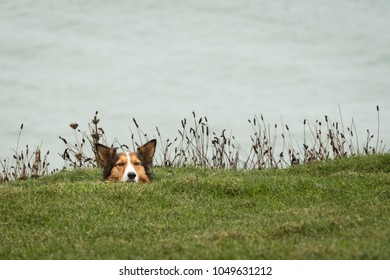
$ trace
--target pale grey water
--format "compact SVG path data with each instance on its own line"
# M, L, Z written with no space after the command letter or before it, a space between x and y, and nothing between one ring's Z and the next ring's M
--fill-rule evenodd
M198 116L207 116L213 130L219 131L227 127L243 145L248 142L251 131L247 119L262 113L269 124L279 123L282 117L296 138L302 133L303 119L307 117L313 123L327 114L335 121L339 120L338 104L347 126L353 117L364 139L366 128L376 133L377 122L376 105L381 107L381 139L390 142L390 129L387 124L390 120L390 0L331 0L323 1L307 0L291 1L287 0L197 1L172 0L166 1L106 1L0 0L0 131L1 135L0 158L10 157L15 146L20 124L25 123L21 144L38 145L43 141L43 149L51 151L50 161L58 165L60 161L58 154L65 148L58 137L73 138L68 123L79 122L83 131L96 110L100 113L102 124L112 142L115 136L123 143L127 142L132 117L136 118L144 131L153 137L157 125L166 137L175 136L183 117L191 118L191 112L195 110Z

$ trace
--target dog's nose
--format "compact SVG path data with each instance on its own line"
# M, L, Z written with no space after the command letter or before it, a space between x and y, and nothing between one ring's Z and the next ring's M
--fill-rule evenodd
M130 180L134 180L136 176L136 173L134 172L129 172L127 175Z

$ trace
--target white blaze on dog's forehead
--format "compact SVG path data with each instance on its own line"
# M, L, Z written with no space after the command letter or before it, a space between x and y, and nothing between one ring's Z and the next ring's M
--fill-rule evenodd
M135 182L139 182L137 181L139 180L138 175L135 169L131 163L130 153L129 152L125 153L125 154L127 158L127 162L126 167L124 173L122 177L122 182L125 182L129 180L128 173L132 172L136 174L136 177L134 179Z

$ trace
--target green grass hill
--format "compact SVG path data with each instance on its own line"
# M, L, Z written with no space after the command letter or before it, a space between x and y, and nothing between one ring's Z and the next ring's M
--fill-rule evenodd
M61 172L36 179L21 180L0 184L0 259L390 259L390 154L368 156L355 157L292 167L280 170L236 171L194 168L154 168L154 181L150 184L103 183L100 169L85 169Z

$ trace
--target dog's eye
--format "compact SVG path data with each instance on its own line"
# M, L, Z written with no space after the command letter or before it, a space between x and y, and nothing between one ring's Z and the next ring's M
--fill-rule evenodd
M117 166L122 167L125 165L123 162L120 162L116 164Z
M136 166L140 166L142 164L139 162L135 162L134 165Z

